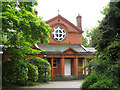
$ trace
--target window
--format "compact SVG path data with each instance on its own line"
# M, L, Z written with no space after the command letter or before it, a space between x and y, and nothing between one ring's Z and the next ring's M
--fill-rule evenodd
M57 68L58 64L58 62L55 58L53 61L53 68Z
M64 40L66 35L65 30L61 27L55 27L52 32L53 37L55 40L60 41Z

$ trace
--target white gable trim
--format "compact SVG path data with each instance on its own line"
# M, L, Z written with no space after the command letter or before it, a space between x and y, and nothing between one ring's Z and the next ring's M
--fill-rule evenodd
M37 44L36 42L35 44L34 44L37 49L40 49L38 45Z
M87 50L82 44L81 46L86 52Z

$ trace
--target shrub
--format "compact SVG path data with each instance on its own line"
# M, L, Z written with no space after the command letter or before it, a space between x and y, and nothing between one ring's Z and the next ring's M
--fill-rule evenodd
M94 72L89 75L91 76L86 77L82 85L82 88L117 88L119 87L118 83L119 83L118 79L119 80L116 76L110 76L109 74L109 77L106 73L106 72L101 74L101 72Z
M26 63L22 61L18 60L14 60L10 61L4 60L2 63L2 71L3 69L2 76L3 84L6 83L17 84L22 85L26 84L26 82L28 79L28 69Z
M50 80L51 74L51 69L50 65L48 61L40 58L38 57L30 57L25 60L25 61L30 63L38 67L38 81L40 81L41 82Z
M79 66L78 71L81 72L82 72L84 68L81 66Z
M89 75L91 76L87 76L84 81L82 85L82 88L87 88L91 85L97 82L98 76L96 75L99 75L95 72L94 72Z
M28 72L28 80L31 81L36 82L38 79L38 67L32 64L27 62Z
M91 88L118 88L118 86L114 78L110 78L106 77L105 79L102 79L98 81L92 85L88 86Z

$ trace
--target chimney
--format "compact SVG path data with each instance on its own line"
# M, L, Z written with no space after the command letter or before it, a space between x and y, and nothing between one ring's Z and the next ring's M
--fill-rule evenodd
M76 16L77 27L81 29L82 29L81 24L81 20L82 18L79 13L77 17Z
M34 11L37 16L38 13L36 9L35 7L34 10Z

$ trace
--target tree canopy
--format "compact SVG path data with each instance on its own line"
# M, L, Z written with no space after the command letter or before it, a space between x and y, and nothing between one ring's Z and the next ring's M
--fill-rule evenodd
M94 47L96 47L97 43L98 37L100 34L99 30L99 26L95 27L94 28L90 30L90 32L87 31L87 37L89 37L91 39L89 45L89 46Z
M92 30L87 30L86 34L87 32L87 37L90 38L90 42L89 46L94 47L98 46L97 45L98 38L100 35L100 33L99 26L97 26L91 29ZM109 2L106 7L100 12L101 14L106 15L108 13L109 7ZM102 20L98 20L98 23L100 26L104 18Z
M43 20L42 22L42 18L35 15L33 8L33 6L37 5L37 2L2 2L2 35L2 42L4 46L3 50L4 52L4 54L10 54L16 56L21 57L25 56L26 53L37 54L41 52L38 50L32 49L31 46L32 46L36 43L41 43L45 44L49 42L50 41L46 38L49 37L49 33L51 29L49 25L47 25Z
M82 45L86 47L88 46L88 42L87 38L85 38L82 34Z
M97 38L97 48L96 46L97 52L97 60L94 64L93 66L95 70L95 72L91 74L87 77L82 86L84 88L120 88L120 70L120 2L110 2L108 11L105 16L105 18L104 18L99 26L98 31L99 29L99 36Z

